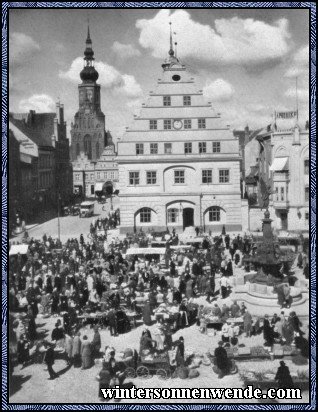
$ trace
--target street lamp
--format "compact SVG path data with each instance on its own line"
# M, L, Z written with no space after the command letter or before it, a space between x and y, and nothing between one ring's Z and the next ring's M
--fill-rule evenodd
M58 210L58 239L60 243L60 201L61 199L60 192L58 192L58 202L57 206Z

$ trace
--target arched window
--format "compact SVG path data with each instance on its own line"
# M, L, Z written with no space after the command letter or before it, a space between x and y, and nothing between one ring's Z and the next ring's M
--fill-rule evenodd
M87 154L88 159L91 159L92 157L92 150L91 139L90 135L86 135L84 138L84 149L86 156Z
M76 143L76 156L79 156L80 154L80 144L78 143Z
M149 208L142 208L140 211L140 223L150 223L151 221L151 209Z
M217 206L213 206L209 208L208 208L206 212L207 214L207 218L208 222L224 222L226 218L226 215L225 210Z
M99 152L99 144L97 141L96 146L96 158L98 159L100 155Z

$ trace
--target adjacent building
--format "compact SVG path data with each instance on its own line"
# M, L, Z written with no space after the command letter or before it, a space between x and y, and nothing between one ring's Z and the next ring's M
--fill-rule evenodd
M250 152L249 161L249 172L245 180L249 201L254 197L256 202L250 202L250 206L262 208L269 206L274 228L281 231L302 231L307 232L309 227L309 198L310 194L309 185L309 132L307 127L301 128L296 120L293 127L286 128L282 123L270 125L262 130L247 146L246 150ZM250 230L257 229L252 222ZM251 162L254 155L254 164Z
M239 141L211 105L204 100L202 90L198 90L195 80L175 55L171 41L169 56L162 65L163 71L162 76L157 82L156 88L150 92L147 102L142 105L140 116L135 116L132 126L128 128L118 144L119 190L121 221L121 233L139 230L155 230L176 229L179 233L189 226L200 227L213 233L220 233L224 224L227 231L242 231L242 225Z
M113 144L111 134L105 130L105 116L101 109L101 87L97 82L99 75L94 66L94 52L92 48L92 41L90 37L89 27L86 42L86 47L84 53L84 68L79 74L82 81L78 86L79 102L79 109L74 117L74 121L71 125L71 157L73 168L73 172L74 192L84 197L91 197L95 196L95 192L102 192L107 187L113 187L118 177L117 163L115 161L115 153Z
M56 113L37 113L32 110L28 113L9 113L9 163L13 157L12 165L9 164L9 169L16 168L19 179L14 178L15 184L9 182L9 191L12 193L9 198L10 210L17 210L24 213L25 220L46 210L56 207L58 195L62 206L70 201L72 194L72 172L69 157L69 142L66 135L66 124L64 120L64 106L57 102Z

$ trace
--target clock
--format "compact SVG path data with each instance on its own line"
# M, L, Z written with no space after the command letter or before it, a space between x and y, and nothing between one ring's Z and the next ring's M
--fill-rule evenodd
M178 130L182 128L183 124L181 120L174 120L173 125L174 128Z

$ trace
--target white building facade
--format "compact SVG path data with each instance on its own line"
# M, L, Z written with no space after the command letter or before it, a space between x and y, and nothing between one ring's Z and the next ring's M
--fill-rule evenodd
M272 163L270 169L272 173L272 206L275 212L270 215L274 220L274 227L279 230L292 231L309 231L309 205L310 199L309 176L310 172L309 151L309 132L297 126L291 130L279 130L273 133L271 137L272 151Z
M162 78L158 79L156 87L149 95L146 103L142 105L140 115L135 117L132 125L118 143L119 190L121 223L121 233L143 230L151 230L160 231L175 228L179 233L189 226L200 227L207 232L220 233L224 225L227 231L233 232L242 231L241 193L240 188L240 160L238 140L213 109L211 103L204 100L202 90L198 90L194 79L175 56L171 45L168 58L162 66L163 70Z

